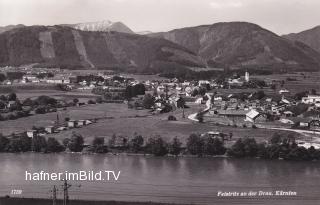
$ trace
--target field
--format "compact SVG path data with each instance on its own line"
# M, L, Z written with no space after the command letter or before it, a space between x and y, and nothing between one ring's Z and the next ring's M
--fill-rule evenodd
M304 91L309 91L312 89L316 89L314 90L320 91L320 80L319 82L320 76L320 72L299 72L295 73L281 74L251 76L254 78L264 80L268 82L270 82L274 80L276 81L280 81L284 80L285 82L283 88L287 89L293 94ZM277 86L277 91L281 89L283 89L281 87ZM290 79L292 80L287 80Z
M0 122L0 133L7 134L11 134L12 132L25 131L31 129L33 125L38 126L44 126L53 125L58 115L60 120L64 120L65 117L69 117L72 119L86 119L107 117L107 119L98 120L98 122L81 128L72 129L54 134L46 135L49 136L53 136L60 140L71 136L73 131L85 137L85 142L90 144L94 137L103 137L107 140L114 134L123 136L132 137L135 133L140 134L147 138L153 136L160 136L169 141L176 136L184 143L186 142L186 138L192 133L204 133L210 131L217 131L227 133L233 132L233 141L238 138L247 136L254 137L260 142L266 140L275 133L280 131L262 129L242 128L237 128L229 126L217 126L211 123L200 123L194 122L186 118L182 118L182 110L180 109L170 113L153 115L147 110L140 110L128 109L126 104L99 104L95 105L89 105L81 107L73 107L69 108L65 111L60 111L56 113L49 113L41 115L36 115L25 118L21 118L16 120ZM185 110L185 115L187 116L198 111L201 107L195 104L186 109ZM168 121L167 119L169 115L174 115L177 119L177 121Z

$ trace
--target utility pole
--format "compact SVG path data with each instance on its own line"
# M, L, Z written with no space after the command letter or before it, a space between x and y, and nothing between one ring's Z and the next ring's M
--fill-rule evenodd
M185 117L184 104L183 105L182 110L183 108L182 112L183 110L182 117L182 118L186 118Z
M52 193L53 205L56 205L56 201L57 197L56 198L57 195L56 194L57 190L55 184L52 191Z
M68 181L65 179L64 181L63 190L64 196L63 201L63 205L67 205L69 201L68 189L72 186L66 182Z

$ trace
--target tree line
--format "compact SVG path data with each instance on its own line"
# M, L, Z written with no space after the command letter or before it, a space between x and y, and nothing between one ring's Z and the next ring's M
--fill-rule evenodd
M261 143L257 143L254 138L247 137L238 139L231 147L227 148L221 138L207 135L192 134L187 138L185 147L178 137L175 137L169 142L160 136L152 137L146 139L140 135L136 134L129 140L128 138L114 135L106 143L104 137L95 137L90 145L84 145L84 138L79 134L73 132L71 137L63 139L62 143L52 137L46 138L42 136L37 136L30 138L25 134L17 136L6 137L0 134L0 152L27 152L29 151L47 153L51 153L67 151L73 152L96 153L121 152L131 153L150 154L156 156L177 155L192 155L200 157L207 156L226 156L238 158L284 159L287 160L301 160L305 161L312 160L320 160L320 149L316 149L312 146L308 149L300 146L296 143L294 137L290 136L282 136L278 134L274 134L268 142Z

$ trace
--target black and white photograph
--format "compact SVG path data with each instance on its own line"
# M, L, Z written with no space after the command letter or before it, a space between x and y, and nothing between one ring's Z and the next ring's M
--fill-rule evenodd
M320 1L316 0L0 0L0 205L244 205L320 205Z

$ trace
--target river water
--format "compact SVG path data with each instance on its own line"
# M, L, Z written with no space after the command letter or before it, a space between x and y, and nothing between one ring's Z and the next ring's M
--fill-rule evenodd
M257 204L294 205L306 204L315 205L320 204L320 162L303 162L273 161L250 159L204 158L175 158L167 157L161 158L140 156L110 155L51 154L38 154L29 153L25 154L0 154L0 196L10 195L12 189L22 189L22 194L17 197L50 197L52 186L57 184L58 190L58 198L62 198L62 181L25 181L25 171L32 172L38 172L42 170L46 172L82 171L92 171L108 170L121 171L118 181L68 181L73 186L69 189L70 199L77 199L140 201L151 201L196 204ZM233 196L225 197L217 196L219 191L224 192L262 192L289 191L296 192L297 196Z

